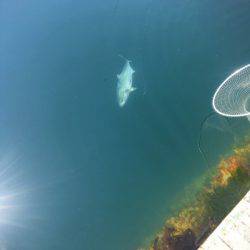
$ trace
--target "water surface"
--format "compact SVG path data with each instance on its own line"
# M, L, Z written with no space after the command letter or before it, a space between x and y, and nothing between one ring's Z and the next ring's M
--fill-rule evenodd
M201 121L211 110L211 96L218 85L235 69L249 62L250 54L249 17L247 1L181 1L87 1L47 0L36 2L30 0L16 1L2 0L0 4L0 104L0 156L7 159L3 165L11 165L10 177L15 172L22 172L8 184L25 190L25 194L18 197L18 201L24 208L10 213L11 221L18 225L7 223L0 226L2 245L9 249L81 249L96 250L136 249L161 227L175 197L184 187L205 170L206 166L197 148L197 140ZM131 94L125 107L119 108L116 98L116 74L120 72L124 63L117 54L121 54L130 59L135 72L135 84L138 90ZM209 146L210 154L215 157L225 150ZM220 137L215 132L213 142L220 141Z

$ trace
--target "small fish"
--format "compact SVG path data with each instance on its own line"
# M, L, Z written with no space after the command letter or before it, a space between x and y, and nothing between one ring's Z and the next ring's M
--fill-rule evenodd
M125 64L123 68L121 73L117 75L118 80L117 87L117 93L118 103L120 107L123 107L127 101L128 98L131 92L135 91L136 89L137 88L133 87L133 75L135 72L132 68L129 60L120 55L124 60L125 58Z

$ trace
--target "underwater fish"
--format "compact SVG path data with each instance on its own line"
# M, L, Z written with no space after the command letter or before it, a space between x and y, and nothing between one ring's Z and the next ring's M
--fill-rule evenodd
M132 68L129 60L120 55L120 57L121 57L126 60L126 61L121 73L117 75L118 80L117 87L117 93L118 103L120 107L123 107L127 101L128 98L131 92L135 91L136 89L137 88L133 87L133 75L135 72Z

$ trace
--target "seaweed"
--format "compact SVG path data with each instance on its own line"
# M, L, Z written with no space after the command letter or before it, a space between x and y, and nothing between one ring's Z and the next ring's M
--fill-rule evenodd
M208 181L203 182L203 184L195 194L191 201L182 204L181 208L173 215L167 219L165 225L152 242L149 248L151 250L190 250L197 249L202 243L241 199L247 192L250 188L250 141L248 137L241 144L234 148L232 154L222 158L214 170L209 175L207 172ZM202 179L207 179L203 175Z

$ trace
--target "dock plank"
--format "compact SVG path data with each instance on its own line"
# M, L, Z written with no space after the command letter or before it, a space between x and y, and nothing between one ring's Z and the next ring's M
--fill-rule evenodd
M227 249L236 250L250 250L250 190L244 197L233 209L225 218L220 224L202 245L198 250L229 250Z

